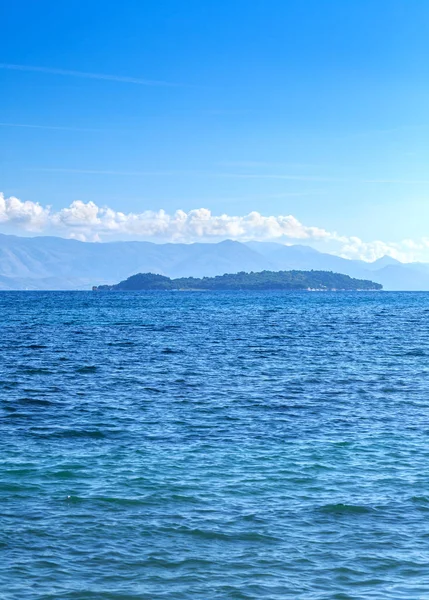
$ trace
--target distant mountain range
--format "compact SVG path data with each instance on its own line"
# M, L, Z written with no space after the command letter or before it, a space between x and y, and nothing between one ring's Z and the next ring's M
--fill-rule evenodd
M270 242L256 242L242 243L229 240L218 243L172 244L157 244L149 242L125 242L91 243L53 237L41 237L27 238L0 234L0 290L42 289L51 290L90 289L93 285L112 284L136 273L156 273L173 278L214 276L226 273L294 270L310 270L331 271L362 279L368 279L382 284L385 290L429 290L429 264L421 263L404 264L386 256L372 263L355 260L349 260L333 255L319 252L307 246L299 245L286 246Z

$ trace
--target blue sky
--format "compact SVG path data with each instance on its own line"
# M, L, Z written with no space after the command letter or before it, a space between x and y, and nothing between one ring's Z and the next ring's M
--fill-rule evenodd
M424 0L252 0L176 0L99 2L15 1L4 9L0 63L0 190L6 203L11 196L20 199L0 212L0 231L34 235L48 232L90 239L131 238L192 240L249 237L307 243L347 255L371 258L386 252L404 259L428 259L429 187L428 161L429 105L429 3ZM225 213L235 219L232 226L212 236L207 226L200 235L198 226L188 227L184 238L167 228L164 238L147 227L117 225L132 212L155 221L161 209L174 220L175 210L188 212L202 207L211 211L209 220ZM276 220L274 230L265 219L262 232L239 220L253 211ZM280 227L278 217L292 215L304 228L295 235ZM105 213L102 206L111 208L109 224ZM202 213L193 213L194 223Z

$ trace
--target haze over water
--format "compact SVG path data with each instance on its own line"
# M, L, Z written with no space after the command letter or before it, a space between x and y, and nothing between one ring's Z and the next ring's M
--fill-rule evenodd
M413 599L429 597L429 483L428 414L429 295L421 293L72 293L1 293L0 403L2 422L0 480L0 587L2 600L260 599L280 600Z

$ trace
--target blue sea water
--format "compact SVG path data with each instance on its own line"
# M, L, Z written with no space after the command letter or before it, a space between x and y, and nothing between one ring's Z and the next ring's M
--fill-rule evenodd
M167 293L6 292L0 294L0 596L1 600L262 599L342 599L429 599L429 293Z

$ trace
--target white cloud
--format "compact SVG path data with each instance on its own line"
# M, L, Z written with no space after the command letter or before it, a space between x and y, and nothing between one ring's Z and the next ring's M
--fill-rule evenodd
M424 253L429 251L429 237L418 240L406 239L398 243L387 243L379 240L366 242L357 237L343 236L318 227L304 225L292 215L264 216L254 211L242 216L226 215L214 215L207 207L187 211L179 210L170 215L163 210L125 213L106 207L101 207L93 202L73 201L68 207L55 211L49 206L44 206L37 202L23 201L15 197L6 198L0 193L0 225L4 231L9 230L58 235L84 241L105 241L115 239L140 239L167 242L219 241L223 239L273 241L308 243L326 242L332 252L346 258L372 261L385 255L407 262L424 258Z
M30 230L40 229L42 231L53 229L61 233L76 234L92 237L97 234L105 238L118 237L128 237L174 241L191 242L197 240L207 240L231 238L246 240L255 239L260 240L273 239L285 237L298 240L312 239L319 240L331 238L331 234L322 228L304 226L294 216L264 216L255 211L243 216L213 215L209 209L201 208L188 211L178 210L173 214L168 214L164 210L135 213L125 213L106 207L100 207L93 202L85 203L79 200L74 201L68 207L55 212L36 203L28 202L24 203L15 198L5 199L1 196L3 203L19 202L22 211L29 215L28 221L18 222L10 212L3 220ZM44 219L35 217L42 212Z
M75 201L67 208L62 209L58 212L51 215L51 222L57 226L72 227L98 227L100 223L99 215L100 209L95 203L91 202L85 203L80 200Z
M402 262L412 262L415 258L415 254L404 242L398 243L387 243L378 240L370 242L365 242L356 237L351 237L344 242L339 253L344 258L365 260L371 262L384 256L389 256Z
M6 198L0 192L0 223L12 223L29 231L36 231L44 228L49 223L50 207L43 207L38 203L27 201L24 202L13 196Z

